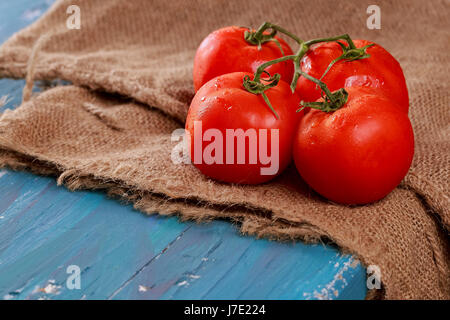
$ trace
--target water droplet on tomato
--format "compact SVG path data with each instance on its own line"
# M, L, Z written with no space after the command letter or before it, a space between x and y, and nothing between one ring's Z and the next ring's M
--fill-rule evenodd
M319 122L318 121L314 121L311 125L311 128L316 128L319 124Z

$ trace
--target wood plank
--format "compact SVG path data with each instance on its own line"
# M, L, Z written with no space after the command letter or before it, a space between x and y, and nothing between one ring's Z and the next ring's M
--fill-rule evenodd
M110 298L117 299L285 299L344 299L365 297L364 271L360 264L350 257L341 255L336 249L320 245L290 244L260 240L249 237L243 237L226 222L215 222L205 225L195 225L183 234L182 238L174 243L160 256L154 260Z
M33 299L50 298L78 299L82 298L99 299L105 298L112 294L116 289L183 232L189 228L189 224L178 223L177 219L158 216L147 217L135 211L129 206L122 205L113 200L106 199L104 194L93 192L71 192L61 187L57 187L53 179L33 176L25 173L2 172L0 192L9 188L9 202L13 194L19 195L6 209L1 211L0 228L0 292L3 298L29 298ZM68 276L66 270L69 265L78 265L82 271L82 290L68 290L64 284ZM52 284L58 287L57 294L47 294L38 290Z
M33 176L29 174L0 171L0 194L4 194L10 205L0 211L0 291L4 298L53 299L144 299L281 299L364 298L364 270L360 265L352 264L352 257L340 255L336 249L320 245L288 244L240 236L237 230L227 222L219 221L207 224L180 223L176 219L156 216L147 217L98 193L90 192L70 192L63 188L56 187L53 179ZM71 263L80 266L82 273L82 290L69 290L65 287L66 269ZM49 287L56 289L48 293L41 290Z

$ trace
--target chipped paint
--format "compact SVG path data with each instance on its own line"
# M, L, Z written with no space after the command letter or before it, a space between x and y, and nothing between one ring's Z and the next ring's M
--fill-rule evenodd
M334 276L332 280L319 290L314 290L312 294L310 293L303 293L303 297L308 300L312 298L320 300L331 300L339 297L340 292L337 288L343 289L349 284L344 276L349 269L354 269L358 267L360 263L360 261L352 257L343 263L341 268L339 262L336 262L334 266L335 268L339 268L336 274Z
M43 287L36 286L32 292L31 293L31 294L35 294L42 293L50 295L59 295L60 293L61 286L56 284L56 281L54 279L48 280L47 286Z
M185 280L183 281L178 283L178 286L187 286L190 284Z
M138 290L140 292L147 292L148 290L149 289L145 286L141 285L139 285Z
M337 286L338 282L342 282L341 288L345 288L348 284L346 280L343 275L350 268L354 269L359 265L359 261L353 258L349 258L351 259L343 263L343 267L338 270L333 279L320 290L320 292L316 291L312 292L315 299L322 300L329 300L333 299L333 296L337 298L339 295L339 291L335 287Z
M42 10L38 8L34 9L31 9L27 10L23 13L22 17L24 20L31 21L37 18L41 15L42 15Z
M2 107L7 104L10 100L9 96L7 95L3 95L5 96L0 97L0 107Z

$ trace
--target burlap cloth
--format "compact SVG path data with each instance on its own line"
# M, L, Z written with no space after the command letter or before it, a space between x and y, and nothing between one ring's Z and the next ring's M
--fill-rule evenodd
M449 246L449 119L449 4L445 1L378 1L381 11L382 30L366 29L368 1L278 1L270 3L262 1L166 1L127 0L89 1L70 0L57 2L40 20L16 34L0 48L0 76L33 79L66 79L75 85L48 90L13 111L5 111L0 119L0 165L58 176L58 182L70 188L105 189L110 194L133 202L136 208L147 213L178 214L184 219L205 220L224 217L239 223L243 232L278 240L333 241L343 250L354 254L366 265L375 264L381 268L382 289L370 292L369 298L405 299L450 299ZM416 154L411 170L401 185L383 200L367 206L349 207L333 204L318 196L303 183L292 167L275 181L260 186L235 186L214 182L201 175L192 165L172 163L170 156L175 143L170 138L173 130L182 126L193 93L192 74L193 55L201 40L214 29L228 25L257 26L265 20L283 25L305 39L349 33L353 38L364 38L380 43L399 60L405 72L411 99L410 114L416 136ZM76 3L81 9L81 30L70 30L66 27L67 7Z

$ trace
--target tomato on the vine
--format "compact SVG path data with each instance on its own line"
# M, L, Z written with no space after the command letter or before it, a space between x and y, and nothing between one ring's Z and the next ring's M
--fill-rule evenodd
M378 88L399 107L407 113L409 108L409 103L408 92L403 72L397 60L386 50L379 45L369 41L363 40L353 40L356 47L361 48L370 44L375 44L365 50L369 57L363 59L351 61L341 60L335 63L322 79L331 91L337 90L344 87L364 86L367 87ZM337 42L324 42L312 45L308 52L304 55L301 61L301 67L304 72L317 79L321 78L323 74L331 62L342 54L342 49ZM312 82L302 77L298 80L297 89L301 98L305 101L314 101L320 97L321 90ZM346 42L338 40L343 44Z
M242 27L230 26L215 31L208 35L202 42L197 50L194 61L193 75L195 91L198 91L203 84L212 79L220 75L235 72L246 72L255 73L258 66L264 63L281 57L284 55L293 55L292 50L284 40L276 36L274 38L279 42L271 41L263 43L259 49L257 45L250 44L245 40L244 35L248 29ZM272 75L279 73L286 82L290 82L292 78L294 70L293 64L287 61L269 67L265 70Z
M222 75L211 80L202 86L193 98L188 113L186 123L186 133L189 137L189 149L192 162L202 173L214 179L231 183L254 184L266 182L281 173L292 160L292 145L296 126L301 115L295 113L299 103L298 95L292 93L288 84L282 81L264 92L269 100L276 114L270 108L261 94L254 94L247 91L243 85L244 76L254 77L251 73L237 72Z
M294 144L294 159L298 171L305 181L317 192L332 201L345 204L364 204L376 201L384 197L396 187L407 173L412 161L414 150L414 140L413 131L407 114L393 101L378 89L359 87L346 88L348 95L347 103L335 112L327 113L318 110L312 109L301 119L297 131Z

